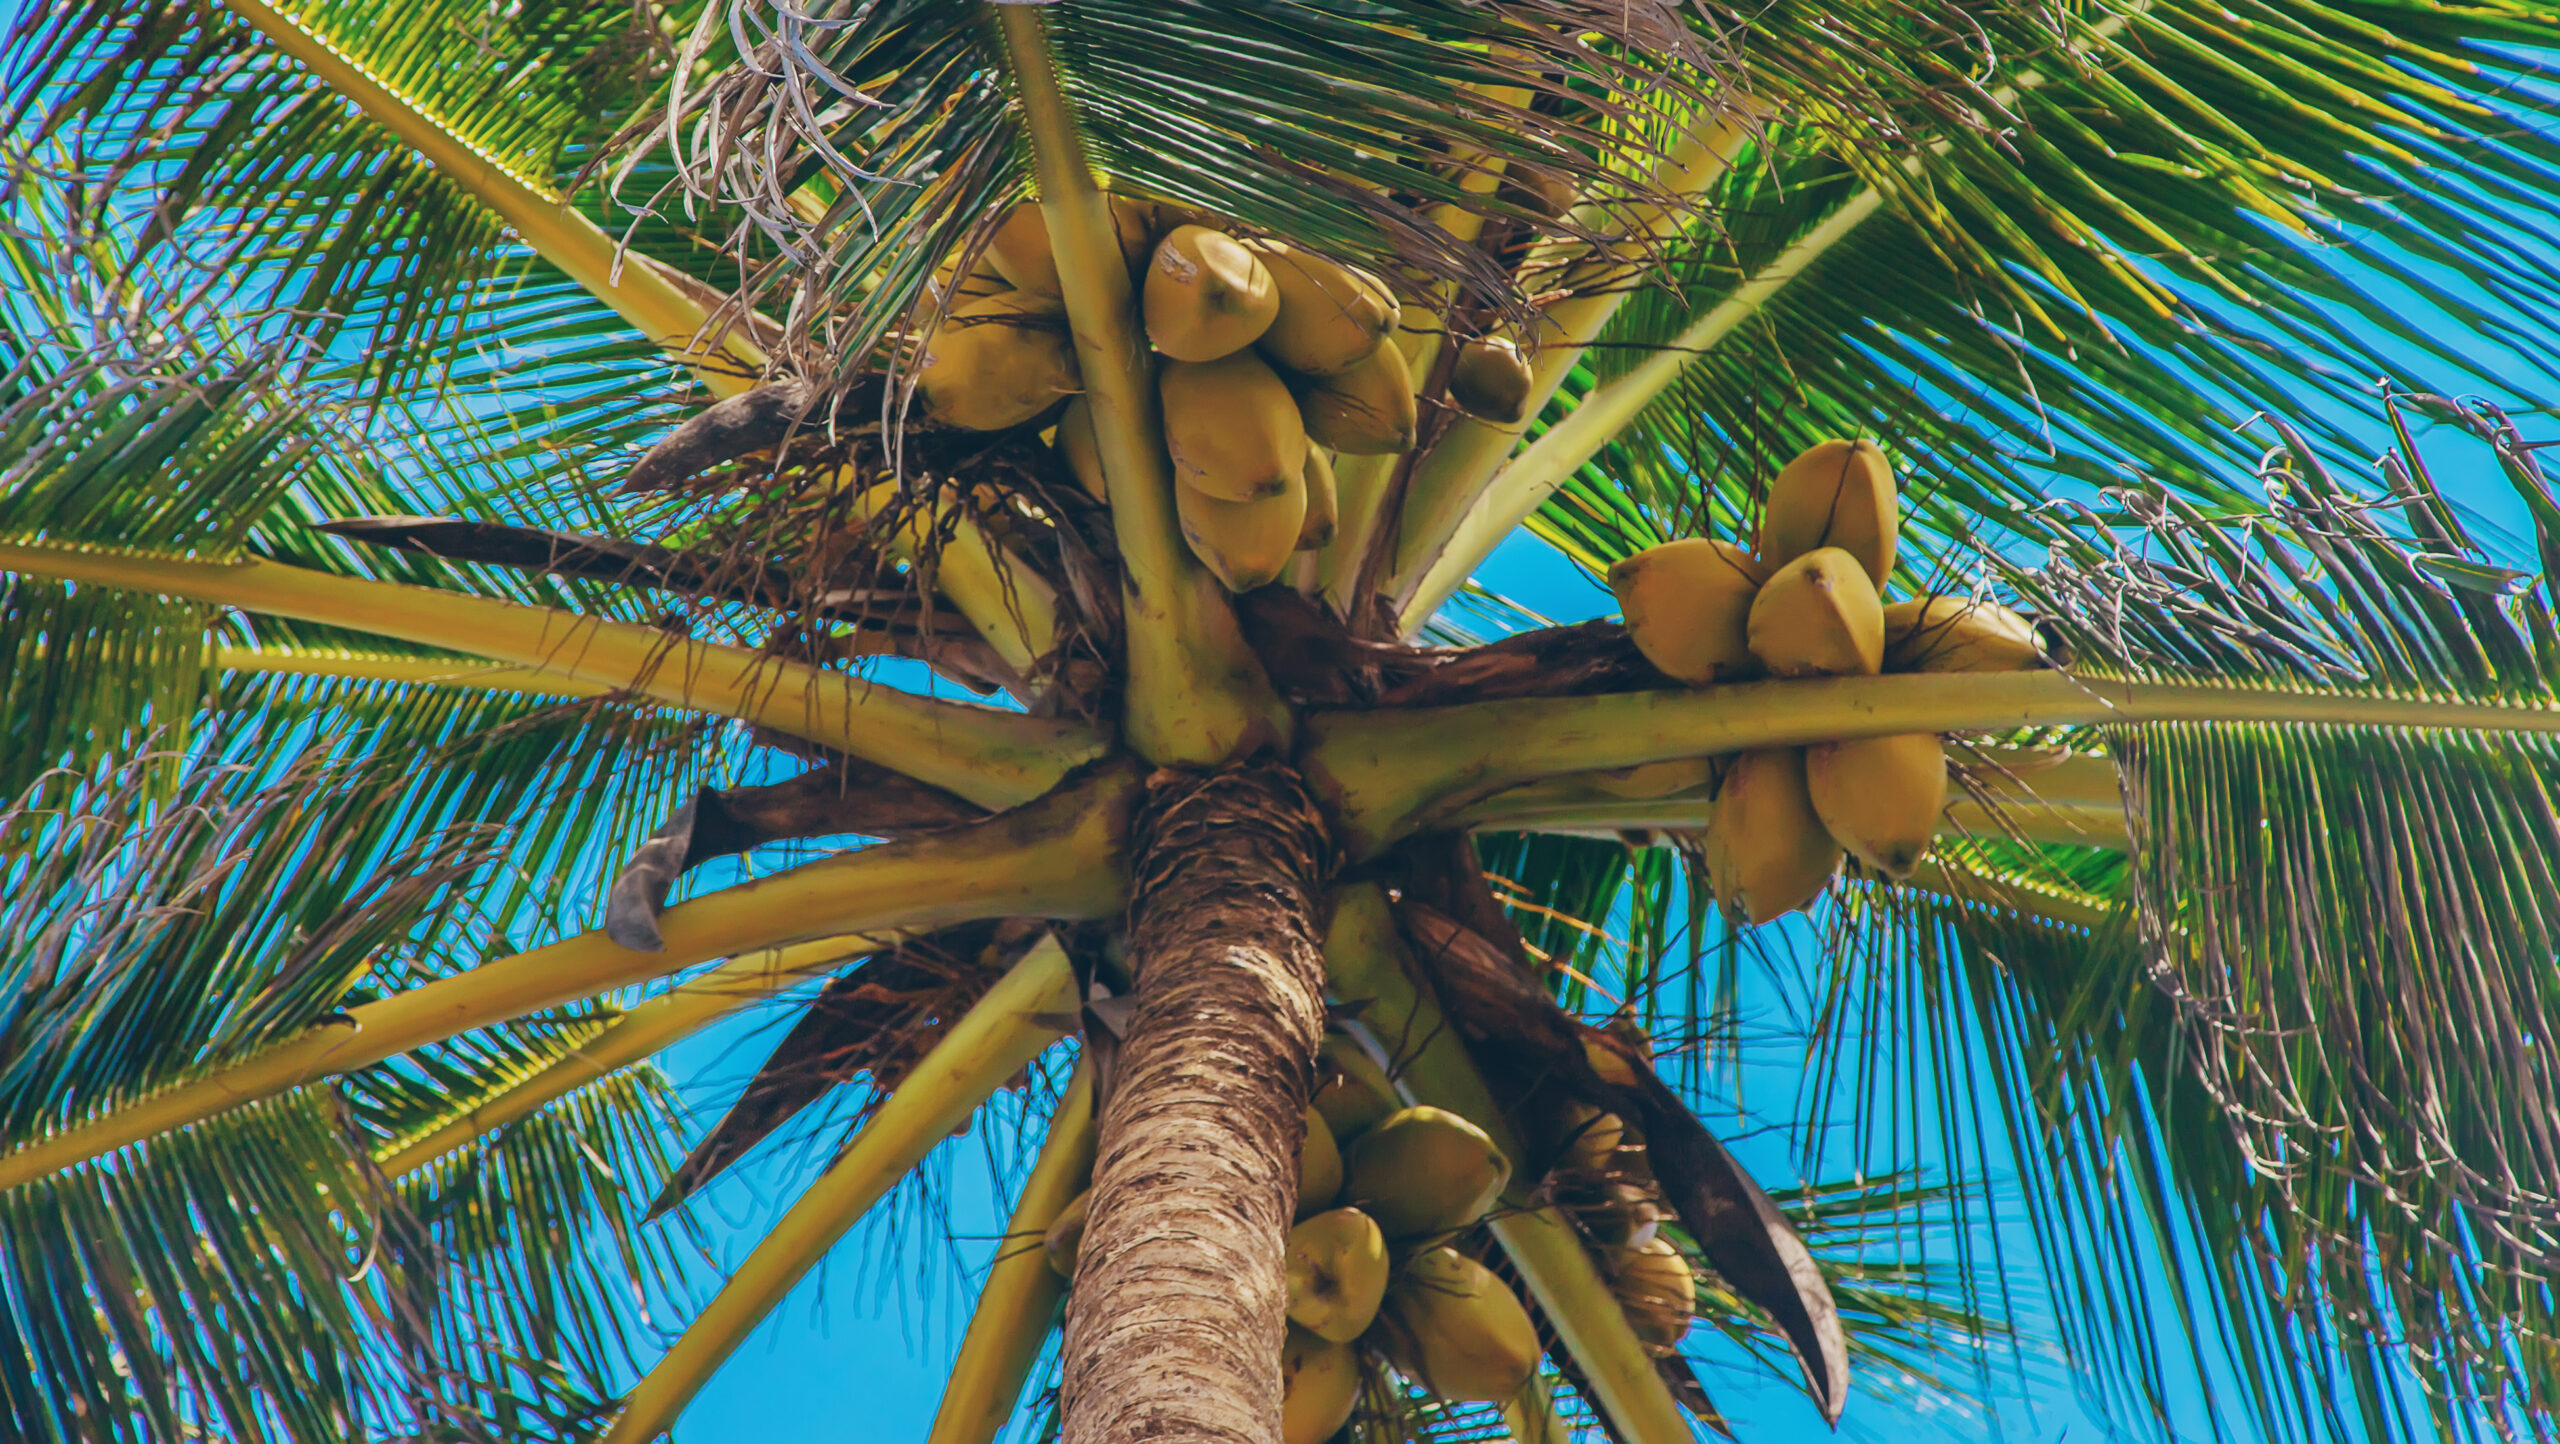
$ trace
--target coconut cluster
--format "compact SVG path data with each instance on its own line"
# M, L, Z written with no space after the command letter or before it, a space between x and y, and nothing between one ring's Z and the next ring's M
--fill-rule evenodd
M1200 212L1113 196L1110 210L1157 364L1163 435L1182 533L1196 556L1230 589L1241 593L1274 581L1295 553L1325 546L1337 527L1335 457L1408 452L1416 443L1417 401L1407 357L1390 341L1400 321L1400 304L1382 279L1281 239L1253 235ZM955 254L937 277L937 297L948 311L918 353L918 385L931 415L952 426L991 430L1031 424L1064 400L1051 442L1082 487L1100 499L1109 491L1065 320L1061 280L1040 208L1027 202L1011 208L967 273ZM1450 396L1470 413L1517 422L1532 382L1527 362L1507 339L1471 341L1455 359Z
M1662 673L1693 687L1755 679L1913 671L2009 671L2044 665L2033 630L2019 615L1988 601L1935 595L1887 603L1880 592L1892 575L1899 518L1897 481L1883 453L1869 441L1828 440L1807 449L1773 479L1754 548L1714 539L1682 539L1648 549L1613 566L1608 577L1635 645ZM1706 868L1721 905L1756 925L1810 904L1849 855L1888 878L1908 878L1927 851L1946 805L1947 771L1942 742L1932 734L1907 734L1744 753L1725 766L1704 840ZM1658 764L1680 780L1699 764Z

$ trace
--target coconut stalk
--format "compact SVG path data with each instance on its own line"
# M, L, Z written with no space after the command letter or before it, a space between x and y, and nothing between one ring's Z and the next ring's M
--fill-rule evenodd
M608 695L618 689L601 681L571 679L542 667L490 663L470 658L416 657L297 648L216 646L208 652L208 665L215 670L256 675L289 676L410 686L441 686L559 698L589 698Z
M902 1178L1057 1038L1078 1007L1073 971L1064 950L1051 935L1032 948L945 1035L871 1117L839 1159L800 1196L634 1391L601 1444L644 1444L667 1430L714 1372L845 1234Z
M571 1051L432 1131L378 1155L378 1164L388 1177L399 1178L428 1169L476 1139L496 1131L585 1086L639 1062L748 1005L774 996L811 976L815 970L883 944L868 936L849 936L760 951L733 960L629 1009Z
M1288 736L1289 718L1245 640L1221 585L1192 555L1179 529L1152 359L1136 324L1133 293L1106 197L1096 184L1071 105L1060 88L1043 15L1037 8L1006 3L994 7L1035 155L1040 196L1105 475L1123 572L1126 740L1138 754L1161 765L1209 766Z
M1625 1444L1691 1444L1690 1426L1609 1288L1599 1277L1571 1224L1524 1194L1528 1181L1515 1175L1514 1184L1486 1221L1589 1383L1617 1438ZM1397 1084L1410 1102L1445 1108L1479 1125L1510 1160L1525 1157L1521 1143L1439 1006L1413 983L1412 968L1383 891L1364 882L1338 892L1324 950L1330 991L1338 1003L1356 1009L1371 1037L1396 1040Z
M1092 1064L1083 1060L1051 1117L1045 1143L1013 1211L952 1370L927 1444L992 1444L1010 1417L1058 1314L1067 1286L1049 1265L1044 1245L1046 1230L1089 1182L1096 1150Z
M1456 707L1324 714L1309 719L1304 765L1344 822L1336 838L1357 859L1373 856L1395 840L1510 787L1547 777L1762 748L1907 733L2001 732L2034 727L2182 722L2385 727L2521 733L2560 733L2560 709L2528 704L2295 690L2242 683L2131 682L2052 671L2009 673L1922 673L1768 681L1686 690L1491 701Z
M151 592L383 635L541 670L572 683L594 683L672 705L749 721L886 766L990 808L1013 806L1047 792L1071 769L1103 751L1102 739L1077 724L923 698L854 676L778 659L750 649L696 641L644 626L404 584L337 576L273 561L208 562L42 544L0 543L0 570Z
M711 958L746 954L810 937L951 925L995 916L1105 917L1121 906L1120 820L1128 785L1120 774L1108 774L1075 791L969 827L854 851L679 904L658 917L665 950L637 953L592 931L373 1002L192 1080L112 1109L0 1158L0 1189L13 1188L265 1097L361 1068L468 1031L649 981Z

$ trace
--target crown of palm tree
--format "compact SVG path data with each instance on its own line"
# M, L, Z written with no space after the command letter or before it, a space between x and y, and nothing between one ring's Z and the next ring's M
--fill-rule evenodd
M1148 970L1223 893L1186 867L1233 851L1279 882L1257 1085L1225 1121L1248 1171L1293 1156L1319 1034L1357 1040L1398 1098L1471 1118L1515 1167L1502 1203L1461 1241L1532 1309L1548 1359L1500 1427L1662 1444L1723 1423L1688 1363L1637 1338L1562 1153L1549 1075L1640 1131L1697 1293L1700 1357L1763 1359L1836 1417L1853 1379L1940 1372L2002 1324L2006 1277L1971 1253L2024 1237L2051 1297L2033 1308L2119 1419L2161 1428L2182 1367L2234 1381L2216 1423L2271 1437L2544 1434L2560 1400L2550 1288L2555 978L2560 507L2524 418L2546 399L2557 163L2535 66L2560 17L2520 3L1736 8L1597 0L599 6L65 0L11 30L0 268L0 954L0 1401L27 1439L652 1438L815 1261L973 1119L1018 1163L1011 1220L954 1368L934 1444L993 1439L1026 1394L1063 1307L1066 1436L1093 1439L1127 1356L1094 1333L1141 1265L1079 1263L1074 1294L1030 1240L1094 1185L1088 1257L1136 1256L1188 1203L1129 1181L1186 979ZM1337 457L1338 524L1269 586L1230 597L1184 541L1112 206L1130 201L1288 242L1392 279L1425 421L1416 451ZM1876 438L1902 473L1899 592L2000 598L2033 616L2052 668L1673 685L1614 622L1553 628L1473 580L1523 530L1594 574L1675 537L1751 538L1785 461L1837 435ZM1915 733L1952 738L1949 825L1909 880L1853 868L1804 927L1718 923L1702 863L1723 761L1752 751ZM945 426L913 385L950 286L1026 197L1047 226L1108 497L1085 493L1041 432ZM844 1147L713 1297L685 1297L693 1192L842 1084L866 1090ZM776 1055L689 1158L658 1054L725 1017L797 1009ZM1762 1190L1692 1111L1771 1065L1804 1070L1786 1126L1817 1181ZM1526 419L1506 426L1447 403L1454 354L1479 335L1530 341ZM1492 1418L1378 1370L1370 1349L1357 1438L1466 1437ZM1296 1181L1273 1174L1251 1199L1271 1280ZM1745 989L1781 994L1798 1026L1746 1028ZM689 1321L661 1358L648 1317Z

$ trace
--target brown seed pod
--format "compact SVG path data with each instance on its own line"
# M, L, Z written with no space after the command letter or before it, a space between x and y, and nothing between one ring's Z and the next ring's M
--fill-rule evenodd
M1448 398L1468 415L1509 427L1525 421L1529 396L1534 380L1529 363L1512 340L1499 337L1479 337L1466 343L1457 353L1448 382Z

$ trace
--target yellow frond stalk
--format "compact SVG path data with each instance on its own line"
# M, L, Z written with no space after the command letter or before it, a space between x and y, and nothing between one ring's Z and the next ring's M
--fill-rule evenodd
M1032 949L945 1035L874 1114L837 1162L798 1199L631 1395L603 1444L646 1444L670 1427L715 1370L869 1209L1002 1086L1062 1035L1058 1020L1074 1018L1079 1003L1066 951L1051 936Z
M737 647L691 641L653 628L421 587L338 576L263 560L215 563L49 545L0 543L0 570L163 594L348 628L534 668L568 682L633 693L666 704L754 722L886 766L991 808L1017 805L1050 789L1071 769L1101 754L1104 740L1079 725L919 697L845 673L833 673Z
M1049 1264L1043 1240L1049 1227L1089 1182L1099 1140L1090 1063L1083 1060L1051 1117L1046 1141L1009 1221L944 1392L928 1444L992 1444L1011 1415L1054 1322L1067 1286Z
M378 1163L387 1177L400 1178L426 1169L477 1139L505 1127L594 1082L640 1062L739 1009L782 992L847 957L885 945L886 939L854 935L756 952L731 961L630 1009L564 1056L425 1135L379 1154Z
M971 827L848 853L670 907L658 920L665 950L649 954L624 949L594 931L370 1003L191 1082L163 1090L0 1156L0 1189L15 1187L240 1106L482 1027L645 982L714 957L737 956L811 937L941 926L1003 915L1083 918L1109 915L1123 905L1118 838L1132 785L1117 773L1076 790Z

